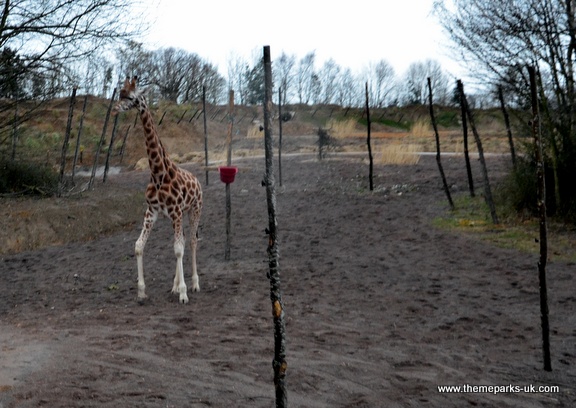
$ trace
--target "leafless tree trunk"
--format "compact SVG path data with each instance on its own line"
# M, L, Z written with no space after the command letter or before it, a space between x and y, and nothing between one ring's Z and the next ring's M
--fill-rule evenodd
M304 104L308 104L313 93L313 79L315 74L314 70L315 52L310 52L299 61L296 76L297 93L298 95L299 103Z
M275 72L277 76L278 86L280 90L280 87L283 91L279 103L285 105L288 101L293 92L292 90L292 86L295 76L294 71L294 67L296 64L296 57L293 55L288 55L285 53L283 51L279 58L274 62Z

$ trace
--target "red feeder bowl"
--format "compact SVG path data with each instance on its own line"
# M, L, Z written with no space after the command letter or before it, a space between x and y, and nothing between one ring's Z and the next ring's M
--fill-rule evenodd
M238 172L238 168L234 167L222 166L223 167L219 167L219 172L221 181L227 184L234 182L235 178L235 176Z

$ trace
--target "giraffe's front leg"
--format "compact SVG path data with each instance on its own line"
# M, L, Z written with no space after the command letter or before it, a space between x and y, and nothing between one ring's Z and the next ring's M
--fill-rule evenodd
M180 303L186 304L189 300L187 294L187 287L185 283L183 269L184 240L181 221L181 216L179 220L174 221L175 240L174 245L174 250L176 257L176 269L174 283L172 290L173 293L178 293Z
M183 261L184 243L181 241L176 241L174 247L174 249L177 260L176 263L176 269L173 288L172 287L172 292L176 294L177 292L179 295L179 302L185 304L189 302L187 294L187 287L184 280L183 271Z
M138 300L143 301L147 297L145 293L145 286L143 264L143 254L146 243L151 231L155 221L157 217L156 213L148 209L145 216L143 228L141 232L140 236L135 245L135 254L137 259L138 277Z

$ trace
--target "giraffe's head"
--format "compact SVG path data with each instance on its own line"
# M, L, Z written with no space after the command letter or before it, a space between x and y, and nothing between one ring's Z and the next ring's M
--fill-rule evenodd
M143 102L143 91L137 88L137 78L138 77L134 76L131 81L127 77L123 87L120 91L119 96L119 100L113 109L113 114L115 114L135 108L138 108Z

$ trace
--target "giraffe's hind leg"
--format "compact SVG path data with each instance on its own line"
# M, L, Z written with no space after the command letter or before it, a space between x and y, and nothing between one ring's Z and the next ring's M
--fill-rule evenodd
M201 204L199 203L195 207L191 209L189 213L191 229L191 234L190 243L191 247L192 269L192 292L199 292L200 290L198 272L197 274L196 251L198 239L198 229L201 213Z
M182 225L182 216L181 212L173 219L174 235L174 250L176 258L176 269L172 293L179 293L179 301L182 303L188 303L187 288L184 277L183 268L184 240L185 242Z

